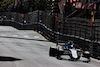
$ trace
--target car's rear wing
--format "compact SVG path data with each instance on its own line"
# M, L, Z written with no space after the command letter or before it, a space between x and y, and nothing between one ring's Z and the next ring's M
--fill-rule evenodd
M67 42L65 41L57 41L57 45L62 45L60 46L66 45Z
M63 46L67 44L63 43L57 43L57 45L60 45Z

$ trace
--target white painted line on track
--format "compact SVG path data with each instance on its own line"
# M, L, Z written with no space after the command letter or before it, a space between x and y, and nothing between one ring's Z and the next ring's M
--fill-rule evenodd
M18 37L18 35L13 35L13 37Z
M39 36L34 36L34 38L39 38Z
M23 37L28 38L30 37L26 35Z
M8 36L6 34L2 34L1 36Z

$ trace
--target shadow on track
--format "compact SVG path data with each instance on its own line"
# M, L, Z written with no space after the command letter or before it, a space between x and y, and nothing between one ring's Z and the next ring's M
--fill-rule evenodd
M0 61L19 61L23 59L20 59L12 57L0 56Z

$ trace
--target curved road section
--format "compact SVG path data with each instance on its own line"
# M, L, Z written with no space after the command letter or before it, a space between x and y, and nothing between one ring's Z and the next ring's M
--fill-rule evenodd
M76 61L60 60L55 59L57 58L51 57L49 55L49 47L57 44L47 41L46 39L36 32L32 30L18 30L14 28L7 26L0 26L0 67L100 67L100 61L92 58L91 62L89 63L85 63L80 61Z

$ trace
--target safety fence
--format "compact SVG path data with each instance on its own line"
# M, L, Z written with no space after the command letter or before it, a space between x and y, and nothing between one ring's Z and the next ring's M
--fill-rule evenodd
M100 29L99 31L100 27L100 23L99 22L100 20L95 20L95 22L91 23L91 20L89 19L75 18L69 18L71 19L66 19L65 23L64 24L64 29L63 33L70 36L71 38L72 36L72 40L76 42L76 43L80 45L77 45L85 50L89 50L91 52L91 56L96 57L94 58L99 58L100 60L100 43L99 45L100 39Z
M39 32L41 34L46 38L51 41L56 42L60 40L61 41L65 41L70 40L74 41L77 48L82 48L84 50L89 50L91 52L91 56L95 58L100 59L100 42L99 44L100 40L100 25L99 20L100 22L99 18L98 20L96 19L94 23L91 24L90 21L91 21L90 19L74 18L66 18L64 22L63 23L61 22L56 22L55 25L54 24L53 26L52 16L51 16L48 14L42 11L37 11L39 10L26 14L14 13L0 13L0 16L6 16L7 18L7 20L1 20L0 23L2 25L7 25L12 26L16 28L22 30L20 29L29 30L35 30ZM55 26L55 30L53 30L53 27Z

